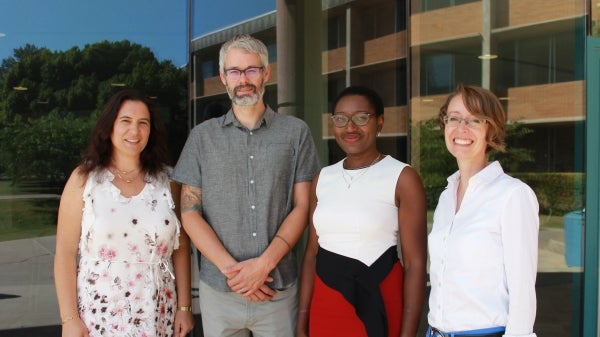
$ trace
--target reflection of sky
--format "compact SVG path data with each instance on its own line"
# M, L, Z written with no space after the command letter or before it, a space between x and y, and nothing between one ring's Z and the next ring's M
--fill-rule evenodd
M276 0L194 0L195 4L194 29L194 36L199 36L250 18L275 10L276 6Z
M159 60L171 60L177 67L187 63L187 0L0 0L0 61L14 55L14 49L22 47L27 43L57 51L67 50L74 46L82 48L87 44L106 40L113 41L128 40L150 48ZM202 35L275 9L275 0L195 0L194 36Z

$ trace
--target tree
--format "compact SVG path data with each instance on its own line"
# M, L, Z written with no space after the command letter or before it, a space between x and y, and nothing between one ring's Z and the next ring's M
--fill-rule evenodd
M439 128L437 118L433 118L419 123L420 141L420 173L426 192L428 209L434 209L441 193L447 185L447 177L456 170L456 162L453 156L447 150L444 142L443 135Z
M90 131L97 115L109 97L123 86L139 89L154 98L167 124L185 112L187 89L186 70L177 68L169 61L159 62L149 48L128 41L112 42L104 41L88 45L80 50L77 46L65 51L54 52L28 44L14 51L14 56L3 61L0 70L0 140L2 144L0 151L0 174L18 182L33 178L44 179L61 184L77 163L80 155L88 141ZM171 141L180 147L181 140L171 136ZM14 90L17 86L27 90Z
M490 160L496 160L500 161L507 172L517 172L527 170L526 164L534 161L533 152L531 149L523 146L527 146L527 144L521 144L525 136L533 132L533 130L529 128L524 124L517 121L506 124L506 138L507 146L505 154L494 150L489 156Z
M11 158L2 158L6 165L6 169L15 182L19 182L25 179L32 179L57 182L65 181L70 171L74 168L74 164L78 162L80 153L87 143L90 132L93 126L92 119L86 118L75 118L71 115L63 116L56 112L51 113L36 119L32 119L25 123L19 123L28 127L19 127L15 125L0 130L0 141L5 145L3 150L7 152Z

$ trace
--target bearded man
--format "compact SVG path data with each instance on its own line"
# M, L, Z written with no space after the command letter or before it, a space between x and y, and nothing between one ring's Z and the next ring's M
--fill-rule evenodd
M249 336L251 332L253 337L294 336L296 322L298 278L297 262L293 249L308 223L309 193L311 182L320 167L311 132L305 122L295 117L278 114L264 103L263 96L270 73L267 48L262 42L248 35L238 35L221 46L219 63L221 80L232 102L232 108L223 116L205 121L191 131L172 176L174 180L182 183L181 202L182 224L201 254L199 296L204 336Z

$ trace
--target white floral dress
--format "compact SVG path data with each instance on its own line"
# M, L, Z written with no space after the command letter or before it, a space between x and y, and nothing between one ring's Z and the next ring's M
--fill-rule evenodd
M145 187L138 195L131 197L122 196L119 189L112 183L113 175L108 169L90 173L85 188L83 198L85 202L82 221L82 231L79 247L80 258L77 277L78 299L80 316L87 326L91 336L124 336L131 337L172 336L176 301L174 277L171 257L173 250L178 248L180 224L173 210L174 203L171 195L167 171L157 178L147 176Z

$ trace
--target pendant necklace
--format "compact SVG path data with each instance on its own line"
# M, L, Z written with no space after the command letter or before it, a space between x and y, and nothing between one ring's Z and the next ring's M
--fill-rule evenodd
M368 165L356 168L353 170L361 170L355 175L350 174L351 170L345 169L342 163L342 176L346 184L348 189L350 189L353 183L357 181L361 177L376 163L378 162L381 157L381 153L378 153L377 157Z
M129 171L124 171L119 169L115 167L113 173L121 180L127 183L131 183L132 182L137 178L138 174L131 178L127 178L126 176L131 173L138 169L137 168Z

